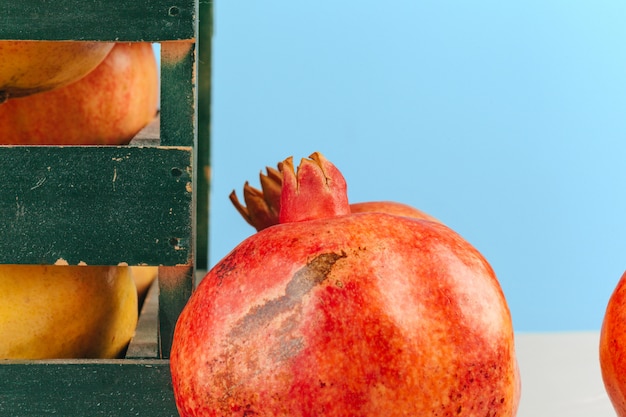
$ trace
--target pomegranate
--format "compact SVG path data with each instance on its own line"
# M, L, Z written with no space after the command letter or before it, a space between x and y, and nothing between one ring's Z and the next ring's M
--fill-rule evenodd
M317 152L302 160L296 174L291 157L283 161L278 224L266 228L244 240L209 271L183 309L175 329L170 362L176 404L181 416L448 416L515 416L520 396L520 379L515 355L513 326L506 300L490 265L472 245L441 223L378 212L350 213L345 180L337 168Z
M602 378L608 395L618 416L626 417L626 272L624 272L609 300L601 328L599 354Z
M278 170L270 167L266 168L267 174L260 173L261 190L251 187L247 181L244 185L243 195L246 206L240 203L234 190L229 197L235 207L246 221L258 231L278 223L278 214L280 210L280 198L282 183L282 164L278 163ZM351 213L372 212L379 212L439 222L436 218L418 209L406 204L392 201L373 201L349 204Z

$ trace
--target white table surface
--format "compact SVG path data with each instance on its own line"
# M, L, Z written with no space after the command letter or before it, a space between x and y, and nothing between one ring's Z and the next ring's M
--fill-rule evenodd
M616 417L615 413L603 385L598 354L599 332L573 332L569 333L516 333L516 347L522 382L522 394L517 417Z

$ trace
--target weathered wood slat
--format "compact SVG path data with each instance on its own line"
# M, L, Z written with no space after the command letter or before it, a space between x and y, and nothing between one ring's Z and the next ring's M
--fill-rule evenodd
M96 40L119 41L147 41L154 42L195 38L195 0L189 0L47 0L32 0L12 1L2 0L0 4L0 39L47 40Z
M197 231L196 269L207 269L209 265L209 220L210 196L209 192L211 176L211 149L210 145L211 127L211 83L212 61L213 10L211 1L204 1L199 3L199 18L200 24L198 30L198 54L197 62L198 80L197 84L198 92L198 124L198 144L197 148L198 160L196 165L197 171L196 183L197 209L197 217L196 221Z
M177 320L192 292L194 287L194 269L190 266L177 266L175 267L159 267L159 331L159 352L161 358L169 358L172 344L175 327Z
M0 361L0 415L15 417L70 416L120 416L173 417L177 416L173 395L169 362L164 360L125 360L96 361L90 360L39 361Z
M150 265L188 265L193 258L192 149L187 147L22 147L0 146L3 174L0 179L0 263L49 264L62 259L71 264L82 262L92 265L126 262L131 265L143 263Z
M174 145L193 146L197 145L197 125L196 56L196 44L191 42L166 42L161 44L161 106L160 117L161 123L160 127L161 145L169 146Z

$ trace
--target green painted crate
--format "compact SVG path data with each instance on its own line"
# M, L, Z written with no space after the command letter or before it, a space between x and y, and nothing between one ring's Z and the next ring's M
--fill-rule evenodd
M168 361L173 330L177 318L193 289L195 274L207 266L208 229L210 58L212 2L192 0L3 0L0 4L0 39L31 40L78 40L155 42L161 45L161 106L158 137L130 146L50 146L0 146L0 159L4 173L0 178L0 263L51 264L62 258L71 264L114 265L119 263L159 265L158 285L151 288L144 304L137 331L124 360L0 361L0 416L177 416L173 398ZM207 54L198 61L197 54Z

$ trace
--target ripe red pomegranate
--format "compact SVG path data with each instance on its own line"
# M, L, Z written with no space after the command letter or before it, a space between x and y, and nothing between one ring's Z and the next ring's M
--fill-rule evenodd
M377 212L351 213L344 179L340 172L318 152L302 160L296 175L291 157L283 161L279 223L248 237L210 270L193 294L177 321L170 359L175 400L181 416L478 416L515 416L521 391L511 318L504 295L489 264L474 247L449 228L440 223Z
M624 272L609 300L601 329L599 355L603 380L606 390L616 412L619 417L626 417L626 272Z
M270 167L266 168L267 174L260 173L261 190L251 187L247 181L244 185L243 195L246 206L240 203L234 190L230 195L230 200L245 220L258 231L278 223L278 215L280 208L282 181L282 164L278 163L278 170ZM350 204L350 213L379 212L439 222L436 218L418 209L406 204L390 201L370 201Z

